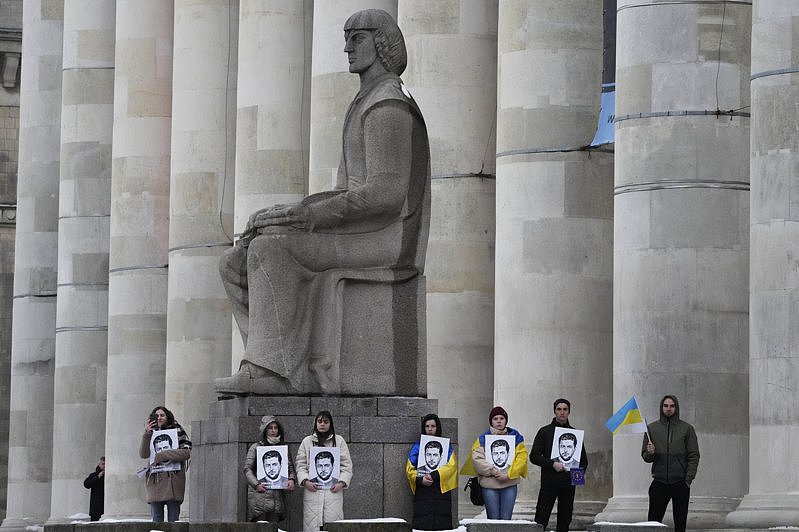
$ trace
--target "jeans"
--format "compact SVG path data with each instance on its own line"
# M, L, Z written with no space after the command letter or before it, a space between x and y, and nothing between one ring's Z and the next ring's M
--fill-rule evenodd
M483 487L482 491L486 509L487 519L494 519L511 520L517 494L517 485L513 485L508 487L499 489L492 489Z
M174 522L179 519L181 502L177 501L164 501L160 502L156 502L150 503L151 515L154 522L164 522L164 504L167 508L167 518L168 522Z

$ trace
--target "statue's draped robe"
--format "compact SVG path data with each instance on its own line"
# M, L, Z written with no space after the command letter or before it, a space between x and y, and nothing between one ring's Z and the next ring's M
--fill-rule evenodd
M430 186L429 146L425 124L417 106L397 76L390 73L381 76L361 88L348 109L343 127L343 154L334 190L306 197L302 203L309 208L310 218L307 227L270 226L246 247L238 245L226 252L220 265L223 281L234 306L234 312L246 345L244 360L285 377L297 391L336 391L341 341L342 279L357 279L382 282L393 282L409 279L423 272L429 225Z

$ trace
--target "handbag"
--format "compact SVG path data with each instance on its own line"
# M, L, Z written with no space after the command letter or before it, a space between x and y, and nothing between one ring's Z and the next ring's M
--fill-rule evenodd
M464 491L469 490L469 495L471 503L476 506L484 506L484 501L481 487L478 480L478 477L475 476L470 478L467 482Z

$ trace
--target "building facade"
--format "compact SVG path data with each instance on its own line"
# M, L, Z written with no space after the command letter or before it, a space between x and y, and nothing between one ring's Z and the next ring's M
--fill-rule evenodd
M789 0L70 0L0 2L0 53L3 81L0 103L0 366L0 419L0 432L8 431L8 468L0 442L0 497L7 491L3 529L64 522L88 507L88 493L79 485L103 454L107 457L106 518L147 518L142 483L130 474L142 465L136 450L143 422L154 405L166 404L185 428L205 417L215 397L211 382L238 367L242 349L217 272L218 258L257 209L332 187L339 158L343 117L358 84L348 70L341 27L359 9L378 7L395 16L405 36L409 64L402 78L426 117L432 158L432 217L427 262L428 397L438 398L440 416L459 418L459 447L465 450L486 426L490 407L501 404L530 444L537 428L551 421L554 398L571 400L573 426L585 429L590 466L576 506L582 520L644 521L649 471L640 458L641 435L611 436L602 424L633 394L651 420L666 392L681 398L681 417L696 426L703 458L692 491L691 522L707 528L799 525L799 484L790 442L799 429L799 327L794 311L799 309L799 212L793 199L798 173L799 3ZM533 468L520 490L518 514L530 513L537 492L538 472ZM615 132L615 143L594 142L603 100ZM602 98L616 83L613 113Z

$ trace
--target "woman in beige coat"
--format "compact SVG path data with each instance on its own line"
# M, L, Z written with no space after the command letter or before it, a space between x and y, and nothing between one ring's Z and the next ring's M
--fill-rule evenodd
M159 450L157 446L152 462L146 473L146 489L147 501L150 505L153 522L164 522L164 506L167 506L167 521L172 522L179 520L180 506L184 499L185 483L185 473L190 454L192 444L182 426L176 422L173 414L165 406L157 406L152 411L145 425L143 434L141 438L139 453L141 458L150 458L151 452L151 438L154 430L177 429L178 438L177 447ZM172 471L152 471L155 466L167 464L168 463L179 463L179 469Z
M343 490L350 485L353 474L352 462L346 441L340 436L335 434L332 416L329 411L322 411L315 417L313 433L302 440L296 457L297 479L304 488L303 503L303 530L307 532L320 530L321 526L328 522L343 519ZM336 482L328 488L318 481L318 478L309 478L309 459L311 448L316 446L333 447L338 447L340 455L340 474Z

